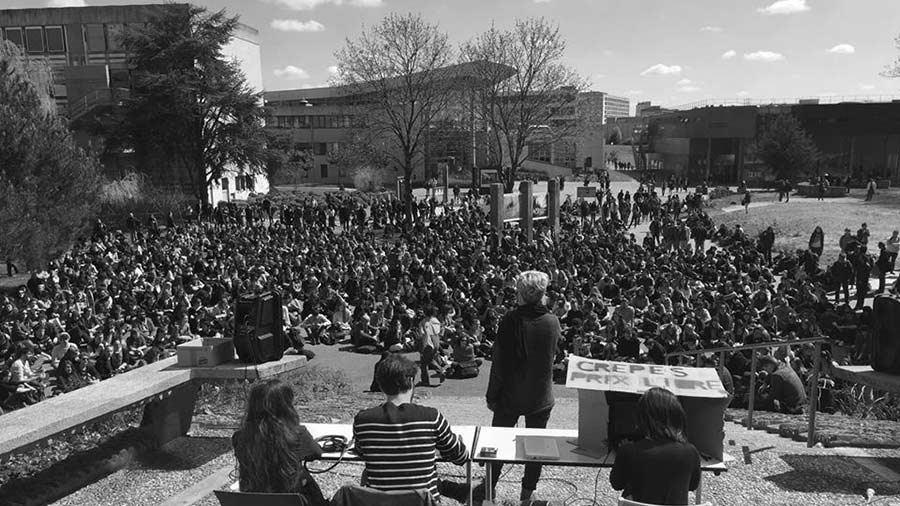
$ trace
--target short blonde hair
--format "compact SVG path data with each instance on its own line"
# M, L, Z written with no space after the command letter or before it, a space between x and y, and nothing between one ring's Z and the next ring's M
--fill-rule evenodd
M516 285L517 295L520 301L525 304L534 304L540 302L545 294L549 283L549 277L546 273L539 271L533 270L520 273L516 278Z

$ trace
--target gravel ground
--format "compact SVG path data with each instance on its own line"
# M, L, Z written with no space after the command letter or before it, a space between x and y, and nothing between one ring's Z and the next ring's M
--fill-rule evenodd
M704 474L704 499L716 505L827 505L844 506L865 504L865 488L875 489L878 505L900 504L900 482L884 482L884 478L859 464L857 459L869 459L894 468L900 463L900 450L852 450L851 456L826 448L808 448L803 444L760 431L749 431L732 423L726 423L726 452L736 459L729 464L729 471L719 476ZM128 504L136 506L155 505L220 469L233 467L228 429L199 429L190 437L177 440L125 469L86 487L55 504L61 506L89 504L99 506ZM573 504L590 504L597 484L597 505L615 505L617 494L608 487L608 470L581 468L546 467L535 497ZM423 396L420 402L440 408L457 425L490 423L489 416L481 397ZM316 477L327 496L344 484L358 482L362 465L344 463L331 472ZM512 504L517 495L523 466L507 466L497 491L504 504ZM577 400L560 398L551 418L550 427L575 427ZM441 474L451 479L463 480L464 468L441 464ZM218 502L210 494L194 504L213 506ZM476 480L483 476L483 470L475 468Z

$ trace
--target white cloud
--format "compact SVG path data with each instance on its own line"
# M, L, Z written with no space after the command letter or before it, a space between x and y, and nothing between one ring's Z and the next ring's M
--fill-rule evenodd
M61 7L83 7L87 6L86 0L48 0L48 7L54 8Z
M327 70L330 76L338 76L339 70L337 65L332 65L327 67Z
M276 19L271 22L271 28L281 31L292 32L316 32L323 31L326 27L321 23L315 20L303 21L292 19Z
M875 89L875 85L863 83L859 83L859 89L865 91L870 91Z
M676 83L676 85L681 86L692 84L692 81L689 79L685 78L680 80Z
M699 91L702 89L698 87L692 85L688 85L686 86L682 86L678 88L678 91L686 93L690 93Z
M741 98L746 98L750 96L751 94L750 92L743 90L736 92L736 96L740 97Z
M722 60L723 59L730 59L736 56L737 52L733 50L729 50L725 52L721 55Z
M283 68L277 69L276 68L273 72L276 77L281 78L292 80L303 80L309 78L309 74L304 69L297 67L293 65L289 65Z
M751 53L744 53L744 59L749 61L766 62L774 62L783 60L784 56L780 53L768 51L758 51Z
M660 63L652 66L641 72L641 76L651 76L674 75L680 74L682 67L679 65L667 65Z
M838 54L851 54L855 53L855 47L849 44L838 44L827 50L828 52Z
M628 90L624 93L629 96L633 96L642 95L643 93L643 91L639 90Z
M803 12L811 10L806 0L778 0L766 7L757 9L758 12L770 15L789 14Z
M708 25L700 28L701 33L702 32L706 32L717 33L724 31L721 27L715 26L708 26Z
M267 0L267 1L290 9L302 11L305 10L311 10L323 5L333 5L337 6L346 5L361 7L380 7L384 4L384 0Z

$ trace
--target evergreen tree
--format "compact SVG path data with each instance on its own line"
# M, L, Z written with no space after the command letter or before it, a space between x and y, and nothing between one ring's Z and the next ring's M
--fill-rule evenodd
M132 96L128 101L123 119L116 129L123 134L113 146L133 148L137 154L141 170L159 179L182 178L196 197L206 201L208 184L221 177L227 169L236 168L248 173L261 173L267 169L266 138L263 127L265 114L260 94L251 90L237 62L225 59L222 49L230 40L238 24L237 17L228 17L224 11L212 13L195 6L170 5L145 25L127 30L121 39L134 72Z
M799 175L813 174L820 158L820 154L815 144L797 119L790 114L780 114L771 119L764 127L758 136L752 150L756 157L768 166L773 172L776 179L792 179Z
M70 247L89 222L96 208L99 188L99 169L96 161L76 145L64 121L56 115L48 90L49 68L29 59L13 44L0 41L0 119L0 190L0 257L23 260L30 269L44 268L48 260L54 258Z

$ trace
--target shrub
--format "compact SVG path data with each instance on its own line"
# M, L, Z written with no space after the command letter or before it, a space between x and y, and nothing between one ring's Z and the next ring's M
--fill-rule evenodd
M383 170L370 166L364 166L357 169L353 175L353 182L356 189L363 192L373 192L382 188L385 175Z

